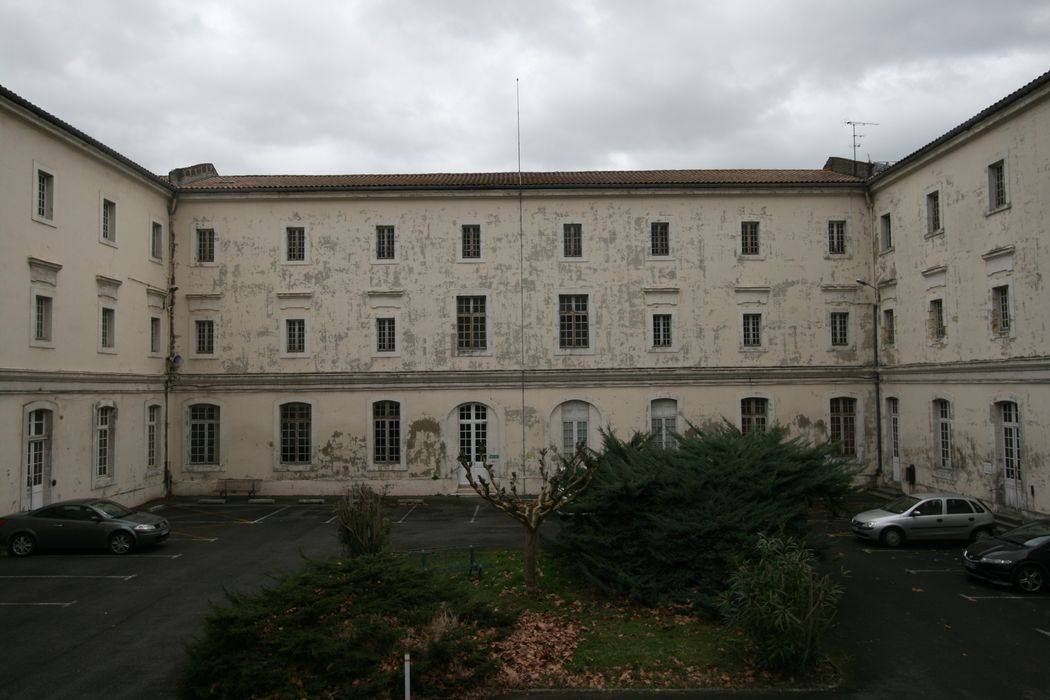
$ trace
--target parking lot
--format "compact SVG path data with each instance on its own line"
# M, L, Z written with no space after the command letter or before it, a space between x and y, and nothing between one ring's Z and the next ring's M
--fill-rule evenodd
M274 574L300 567L304 558L322 558L339 553L331 504L232 502L212 505L174 500L150 505L172 523L172 538L161 546L120 557L102 553L53 553L22 559L0 556L0 629L5 630L5 650L0 656L0 698L178 698L185 643L200 632L210 603L224 602L224 590L252 591L268 584ZM1050 596L1023 597L1011 591L971 581L962 573L957 545L922 545L893 550L868 545L852 538L845 517L818 522L830 545L826 567L845 583L846 589L832 643L836 660L846 670L847 683L825 696L864 699L915 697L989 698L1050 698L1044 660L1050 657ZM471 544L482 546L518 545L523 535L519 524L474 497L393 501L388 508L396 548L412 549Z

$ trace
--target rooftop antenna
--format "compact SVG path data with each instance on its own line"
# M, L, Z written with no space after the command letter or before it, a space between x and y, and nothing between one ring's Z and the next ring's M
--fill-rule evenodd
M879 125L878 123L858 121L854 120L848 120L844 123L852 127L852 145L853 175L856 176L857 150L859 144L859 140L865 136L865 134L857 134L857 126L862 126Z

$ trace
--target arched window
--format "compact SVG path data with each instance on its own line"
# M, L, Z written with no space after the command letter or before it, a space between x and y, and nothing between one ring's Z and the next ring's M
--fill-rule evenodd
M1025 503L1022 473L1020 420L1018 404L1012 401L1002 401L995 404L996 441L996 454L998 463L1003 476L1005 505L1016 508L1023 508Z
M96 480L112 479L114 475L115 443L115 428L116 406L107 404L97 406L95 413L95 429L94 444L95 448L94 475Z
M663 449L672 449L677 445L674 436L677 432L677 417L678 409L677 402L673 399L659 399L651 402L651 428L657 446Z
M48 409L31 410L27 415L25 442L26 446L26 485L29 510L45 506L45 495L51 467L53 412Z
M936 466L942 469L949 470L953 468L952 451L952 414L951 403L944 399L937 399L932 402L932 410L933 416Z
M839 455L850 457L856 456L857 452L856 429L856 399L849 397L835 397L830 400L830 439L839 444Z
M589 417L589 407L587 403L580 401L570 401L562 405L561 412L561 425L562 435L561 448L563 456L569 457L574 454L579 447L586 447L588 443Z
M312 422L312 408L309 404L301 402L291 402L280 405L280 464L309 464L312 460L311 444Z
M379 467L393 467L400 466L401 454L400 404L394 401L380 401L373 404L374 464Z

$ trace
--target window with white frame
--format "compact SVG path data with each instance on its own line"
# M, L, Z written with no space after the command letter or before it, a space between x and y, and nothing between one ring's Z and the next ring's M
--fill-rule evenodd
M116 349L116 311L113 307L103 306L100 310L100 332L99 339L100 351L105 352L114 352Z
M221 410L218 405L206 403L197 403L189 406L188 455L188 464L195 466L218 466L220 458L220 428Z
M589 405L581 401L569 401L561 406L561 452L564 457L572 457L578 449L588 446L589 416Z
M95 408L94 471L94 476L96 480L112 478L114 473L115 440L115 424L116 408L112 405L100 405Z
M564 258L581 258L583 255L582 232L582 224L578 223L563 223L562 249Z
M652 316L652 348L673 348L672 323L672 314L666 313L654 313Z
M464 224L461 228L461 259L466 260L479 260L482 256L481 227L476 224Z
M290 402L281 405L279 410L280 436L280 463L284 465L302 465L311 463L312 459L311 435L312 431L312 408L310 404L299 402Z
M163 227L161 223L157 221L151 221L149 244L149 255L151 259L158 261L163 259Z
M44 223L54 224L55 218L55 176L51 170L35 165L33 213L33 218Z
M988 184L989 192L989 210L993 211L1007 206L1009 202L1007 189L1006 166L1005 160L998 160L987 167Z
M375 259L378 261L393 261L397 259L396 242L396 231L394 225L377 225L375 228Z
M391 353L396 351L396 318L392 317L381 317L376 319L376 351L380 353Z
M671 240L670 223L667 221L654 221L650 223L650 249L649 253L651 257L668 257L671 253Z
M53 337L53 297L39 293L34 293L33 320L33 339L37 345L47 346L51 344Z
M834 311L829 313L831 338L831 345L834 347L843 347L849 345L849 313L844 311Z
M947 399L937 399L932 402L936 466L941 469L948 470L953 468L952 445L952 405Z
M991 325L993 334L1000 336L1006 336L1010 335L1012 322L1010 306L1010 289L1008 285L1001 285L992 288L992 310Z
M946 337L946 324L943 299L937 298L929 301L928 324L930 338L935 341L943 341Z
M658 399L651 402L650 410L651 416L651 431L657 447L661 449L672 449L678 445L674 437L678 433L677 426L678 407L676 399Z
M936 190L926 194L927 236L935 235L942 232L940 192Z
M895 317L895 313L894 309L884 309L882 313L882 331L883 341L886 346L891 346L895 345L896 338Z
M485 405L478 403L459 405L458 412L459 458L466 458L469 465L482 464L487 460L489 422L488 417L488 409Z
M400 421L401 417L400 404L395 401L384 400L374 403L372 408L373 428L373 460L375 465L380 468L387 468L400 466L401 460L401 428Z
M998 464L1008 487L1017 487L1022 481L1021 458L1021 439L1019 409L1018 404L1012 401L1000 401L995 404L996 440L996 451ZM1008 500L1018 500L1009 497L1018 495L1007 493Z
M216 262L216 233L214 228L195 228L194 261L199 264L210 264Z
M162 322L160 317L154 316L149 317L149 353L156 356L162 352Z
M559 349L576 349L589 347L589 325L588 294L562 294L558 296L559 332Z
M743 256L756 256L760 255L760 244L759 221L742 221L741 226L740 253Z
M307 262L307 237L305 227L299 226L287 226L285 229L285 261L290 263L303 262Z
M742 343L745 348L758 348L762 347L762 313L744 313L742 316Z
M27 412L25 443L26 471L26 486L31 498L30 507L34 508L43 505L43 495L51 469L51 456L53 452L53 411L44 407Z
M849 457L857 456L856 427L856 399L849 397L835 397L830 400L829 413L830 440L838 445L838 455Z
M154 470L158 468L162 462L160 434L161 426L161 406L158 404L151 404L146 407L146 433L145 437L146 447L146 465L147 469Z
M763 432L767 429L768 419L768 399L761 397L744 397L740 403L740 419L741 433L746 434L753 432Z
M304 354L307 352L306 329L306 319L302 318L290 318L285 320L285 354Z
M842 220L829 220L827 233L828 237L828 253L831 255L843 255L847 253L846 240L846 221Z
M101 223L100 236L102 241L111 244L115 244L117 239L117 218L116 213L117 209L116 202L103 198L101 208Z
M890 458L899 459L901 455L900 442L900 403L898 397L889 397L886 401L889 424L890 452Z
M880 216L880 250L885 251L890 250L893 246L893 242L892 221L890 212Z
M211 356L215 354L215 321L211 319L194 319L195 339L195 355Z
M457 350L461 352L472 352L483 351L487 349L487 328L486 297L482 295L465 295L456 297Z

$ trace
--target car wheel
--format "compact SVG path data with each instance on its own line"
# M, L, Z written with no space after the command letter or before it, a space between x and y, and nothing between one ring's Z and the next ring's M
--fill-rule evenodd
M135 543L133 536L125 531L119 531L112 534L109 539L109 549L111 553L119 555L128 554L134 549Z
M30 535L26 533L18 533L10 538L9 543L9 551L13 556L22 557L28 556L32 554L36 551L36 546L35 539Z
M1046 575L1042 568L1035 564L1029 563L1025 563L1020 566L1015 573L1014 578L1014 583L1019 590L1025 593L1037 593L1045 589L1046 583Z
M883 545L892 548L899 547L904 541L904 535L902 531L897 528L887 528L882 534L880 539Z
M982 527L974 530L971 536L971 541L975 542L986 539L992 536L991 528Z

